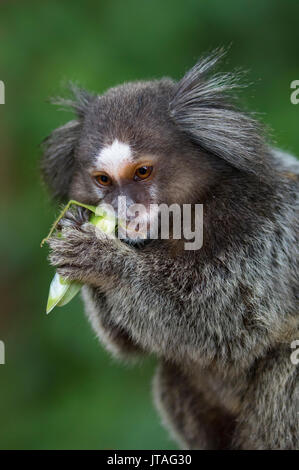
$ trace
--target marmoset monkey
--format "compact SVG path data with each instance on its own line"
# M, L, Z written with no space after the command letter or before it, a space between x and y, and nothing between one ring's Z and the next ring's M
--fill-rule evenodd
M178 82L168 79L127 83L113 88L99 96L74 88L74 99L61 101L75 111L76 119L57 129L45 140L42 170L45 182L58 200L74 199L89 204L107 203L117 208L118 196L125 196L130 204L137 203L149 208L151 204L203 204L203 247L186 251L183 239L120 239L99 233L82 210L69 213L60 224L66 235L50 237L50 262L63 277L84 283L83 296L87 314L98 336L114 355L125 358L152 353L161 361L154 382L155 401L165 423L183 448L198 449L299 449L298 414L298 368L291 360L291 342L298 338L298 230L297 205L299 162L293 157L268 145L261 125L252 117L238 108L233 95L239 80L235 74L211 73L223 52L217 51L200 61Z

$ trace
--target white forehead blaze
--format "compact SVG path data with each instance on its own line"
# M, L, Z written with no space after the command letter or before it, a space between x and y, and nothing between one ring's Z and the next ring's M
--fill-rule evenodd
M122 168L128 163L132 162L132 152L130 146L126 143L121 142L115 139L112 144L103 148L99 153L96 158L96 165L99 169L103 169L113 177L117 178L120 173Z

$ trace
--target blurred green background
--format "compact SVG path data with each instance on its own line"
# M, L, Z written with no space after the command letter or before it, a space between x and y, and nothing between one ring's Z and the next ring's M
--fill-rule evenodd
M24 1L10 1L0 3L0 79L6 84L6 105L0 105L0 142L1 170L0 174L1 270L0 340L6 343L6 364L0 366L0 449L176 449L175 445L161 425L151 399L151 380L155 365L152 359L134 368L117 363L99 345L84 316L80 299L46 317L45 306L49 285L53 272L46 262L47 248L39 249L39 242L47 232L57 210L50 202L40 182L38 164L40 153L38 145L50 131L68 120L70 116L47 103L47 98L61 93L61 83L71 79L94 91L101 92L111 86L127 80L156 78L166 75L178 78L205 52L220 45L233 44L223 69L228 70L237 66L248 69L248 80L255 84L244 91L243 102L250 109L260 112L261 119L274 129L272 135L276 144L299 155L298 128L299 106L290 104L290 82L299 78L299 4L298 0L184 0Z

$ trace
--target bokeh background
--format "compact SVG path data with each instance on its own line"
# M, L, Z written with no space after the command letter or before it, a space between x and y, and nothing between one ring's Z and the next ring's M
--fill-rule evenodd
M6 365L0 365L0 449L176 449L163 427L151 401L151 382L156 360L150 359L135 368L115 362L98 343L83 314L80 298L46 317L45 306L49 285L53 272L47 263L47 248L39 249L40 240L45 236L58 209L52 205L40 182L38 164L40 154L39 143L51 130L67 121L71 116L47 103L47 97L61 94L63 83L71 79L93 91L101 92L111 86L128 80L157 78L166 75L178 78L204 53L220 45L232 45L224 69L240 67L248 70L248 80L254 84L244 91L242 100L245 106L260 113L260 118L273 129L272 138L278 145L299 155L298 128L299 106L290 104L290 82L299 78L299 4L298 0L151 0L19 1L10 0L0 2L0 79L6 84L6 105L0 105L0 193L1 255L0 338L6 345Z

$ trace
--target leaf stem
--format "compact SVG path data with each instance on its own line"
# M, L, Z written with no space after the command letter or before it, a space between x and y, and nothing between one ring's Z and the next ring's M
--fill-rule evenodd
M63 209L56 220L54 222L48 234L41 242L40 246L42 247L46 241L50 238L56 227L59 222L64 216L72 204L74 204L78 206L83 207L90 210L91 212L95 213L96 209L96 206L84 204L79 202L75 200L70 200Z

